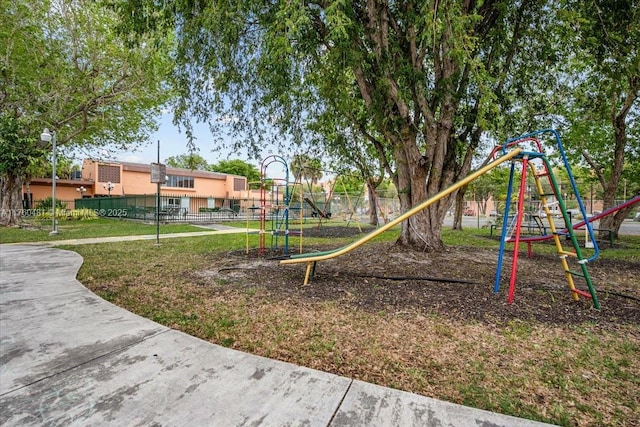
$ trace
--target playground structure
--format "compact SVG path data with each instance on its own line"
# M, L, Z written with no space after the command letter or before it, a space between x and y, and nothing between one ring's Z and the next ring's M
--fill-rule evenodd
M330 219L332 214L328 208L327 210L328 201L325 201L324 205L321 209L310 197L304 197L304 201L312 208L312 216L316 216L322 219ZM319 225L322 222L320 221Z
M260 168L260 182L249 183L247 198L247 209L253 211L252 218L257 210L260 226L259 230L255 231L249 229L249 215L247 215L246 252L249 253L249 235L259 233L258 255L264 255L268 253L286 256L290 254L289 236L299 236L299 252L302 253L302 245L303 225L306 221L307 217L318 218L318 228L323 221L331 218L331 210L332 203L337 207L347 223L353 221L358 205L363 197L361 192L354 204L343 182L342 187L343 193L335 195L334 191L338 179L330 180L330 188L321 201L314 197L311 185L309 184L309 192L305 193L301 175L293 183L289 178L289 168L285 159L277 155L271 155L262 160ZM278 164L284 169L284 178L268 178L267 171L272 164ZM256 185L260 188L259 205L248 206L250 198L251 187ZM291 229L292 221L297 216L299 228ZM270 245L267 245L267 234L271 237ZM355 219L356 226L361 231L360 223Z
M585 221L586 231L592 243L593 255L585 257L580 246L559 185L551 164L537 136L546 133L551 133L570 182L573 193L583 218L588 218L584 204L581 198L563 146L558 133L554 130L540 130L508 141L503 145L494 149L493 155L500 151L504 154L508 148L529 144L530 148L521 152L515 159L521 163L520 185L518 191L516 214L509 225L510 204L513 192L516 162L511 163L507 193L503 218L499 253L494 285L494 293L499 292L506 243L510 242L514 244L507 302L512 303L514 299L519 250L521 238L527 173L530 170L534 178L536 190L548 221L550 236L554 241L558 255L574 300L578 300L580 295L591 298L595 308L600 309L596 291L587 268L587 263L596 260L599 255L599 249L591 222ZM565 226L564 230L557 230L551 209L555 204L559 207ZM575 278L583 278L589 292L576 288ZM561 236L567 236L570 240L573 251L563 249ZM580 270L573 269L569 264L569 259L575 259ZM546 192L542 181L546 178L551 192ZM537 160L541 161L536 165Z
M258 254L263 255L267 253L267 233L271 236L270 248L271 252L281 248L284 255L289 255L289 237L295 235L300 237L300 252L302 252L302 230L290 230L291 212L298 212L300 220L302 226L302 202L298 202L297 206L293 205L295 190L301 184L289 181L289 169L286 161L283 157L276 155L270 155L261 162L260 174L261 178L259 183L260 189L259 206L253 208L259 210L259 221L260 221ZM284 170L285 178L267 178L267 169L274 163L280 164ZM249 251L249 237L251 233L247 224L246 252ZM282 237L282 244L280 247L280 237ZM271 225L267 230L267 223Z
M280 261L281 265L302 263L306 263L306 271L303 284L307 285L315 269L317 262L334 258L347 253L357 248L421 211L442 198L447 196L492 169L518 155L523 149L516 147L480 169L470 174L465 178L442 191L389 222L350 244L340 248L323 252L293 255L286 259Z
M350 244L337 249L315 253L293 255L286 259L280 261L280 265L303 263L307 264L303 285L307 285L315 273L317 262L337 257L355 249L402 222L496 167L511 160L511 166L507 197L503 217L499 254L494 285L494 294L499 291L506 242L514 244L508 296L508 303L513 302L515 292L519 247L520 241L554 240L560 262L574 300L578 300L580 295L591 299L595 308L600 309L596 292L587 269L587 264L598 258L599 250L591 222L596 219L638 202L638 198L606 211L599 215L576 224L571 224L571 219L549 160L536 136L543 134L550 134L554 137L556 148L561 156L563 165L569 178L573 192L583 218L589 218L581 198L560 138L555 130L548 129L538 131L507 141L504 145L496 147L492 153L493 161L418 205L381 227ZM530 237L521 237L524 214L524 197L528 169L532 173L542 206L549 221L550 235ZM574 230L584 226L593 246L593 255L584 257ZM518 195L516 213L509 226L509 215L511 198L514 191L514 180L517 163L521 164L520 184L516 191ZM565 229L556 229L550 208L556 205L559 207L565 225ZM560 236L566 236L572 247L572 251L563 248ZM588 291L576 287L575 278L581 278L585 281ZM575 259L580 271L569 265L569 259ZM544 177L548 182L551 192L545 192ZM525 149L524 144L532 146Z
M324 220L329 220L332 216L331 207L336 180L330 181L330 186L328 191L326 194L324 187L322 190L322 200L320 200L316 197L313 186L315 182L315 180L309 177L310 173L325 172L315 168L302 167L298 172L298 178L302 187L301 194L303 201L311 208L310 216L314 218L318 218L318 226L319 228ZM305 180L306 188L302 182L303 178Z
M349 225L353 221L361 232L361 228L357 211L364 199L364 188L356 194L348 192L345 184L340 178L348 175L341 174L337 174L334 179L329 181L329 191L324 196L324 201L321 208L320 203L314 195L311 186L309 186L309 193L304 193L304 201L312 210L311 217L318 217L318 229L322 224L323 220L340 217Z

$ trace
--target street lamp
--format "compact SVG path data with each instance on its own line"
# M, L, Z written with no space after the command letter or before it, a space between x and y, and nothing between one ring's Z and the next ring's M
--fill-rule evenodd
M82 198L83 197L87 190L84 186L82 186L76 189L76 192L77 190L80 194Z
M108 183L103 184L103 188L107 190L108 191L108 195L110 198L110 194L111 190L113 190L115 186L111 181L107 182Z
M51 134L48 129L49 128L45 128L41 135L41 141L47 143L52 142L52 150L53 154L52 161L52 230L49 234L52 236L58 235L56 216L56 133L54 130Z

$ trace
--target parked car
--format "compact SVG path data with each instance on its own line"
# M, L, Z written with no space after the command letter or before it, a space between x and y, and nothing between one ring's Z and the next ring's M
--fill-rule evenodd
M640 222L640 212L637 212L633 220L637 222Z

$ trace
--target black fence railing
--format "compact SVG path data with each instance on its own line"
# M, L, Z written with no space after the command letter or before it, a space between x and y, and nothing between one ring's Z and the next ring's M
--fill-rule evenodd
M158 195L140 195L138 196L125 196L79 199L75 201L76 209L86 208L96 212L97 216L106 217L123 218L147 221L155 221L157 217L161 222L204 222L209 221L232 220L237 218L244 203L240 200L230 199L221 199L202 197L171 196L161 195L158 202Z
M89 209L101 217L132 219L153 222L158 219L162 222L186 222L201 223L248 219L258 220L262 211L259 196L239 199L228 199L209 197L181 195L161 195L159 202L156 194L83 198L72 200L57 200L56 205L60 208L68 211L76 209ZM367 219L370 203L362 193L357 194L335 193L330 198L325 194L304 194L295 194L288 207L289 219L296 220L300 218L311 219L329 218L351 220ZM392 217L398 214L398 198L376 198L376 208L382 217ZM266 219L281 218L285 211L284 201L275 199L266 201ZM46 200L34 201L35 207L24 214L34 216L50 209L50 204L45 206ZM269 199L273 196L269 194Z

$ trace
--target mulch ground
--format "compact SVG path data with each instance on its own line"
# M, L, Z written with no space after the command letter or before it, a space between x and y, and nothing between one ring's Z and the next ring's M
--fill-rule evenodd
M508 304L507 299L512 255L505 256L500 292L493 293L498 249L449 248L441 253L426 253L410 251L388 243L370 243L336 259L319 262L310 286L302 286L306 265L280 265L277 260L258 256L257 252L228 252L226 256L218 257L206 272L200 272L200 278L222 278L232 286L249 286L262 288L276 297L311 302L330 301L352 308L374 312L405 312L435 313L460 320L499 323L519 319L552 324L576 324L593 321L601 326L614 328L619 324L640 324L640 263L621 261L599 260L587 266L596 289L602 310L595 310L590 298L580 297L577 302L573 299L557 256L535 254L528 259L524 250L519 257L514 303ZM332 227L305 229L305 236L342 237L358 233L357 227ZM306 247L305 252L332 249L336 246ZM579 288L587 290L583 280L577 277L576 282Z

